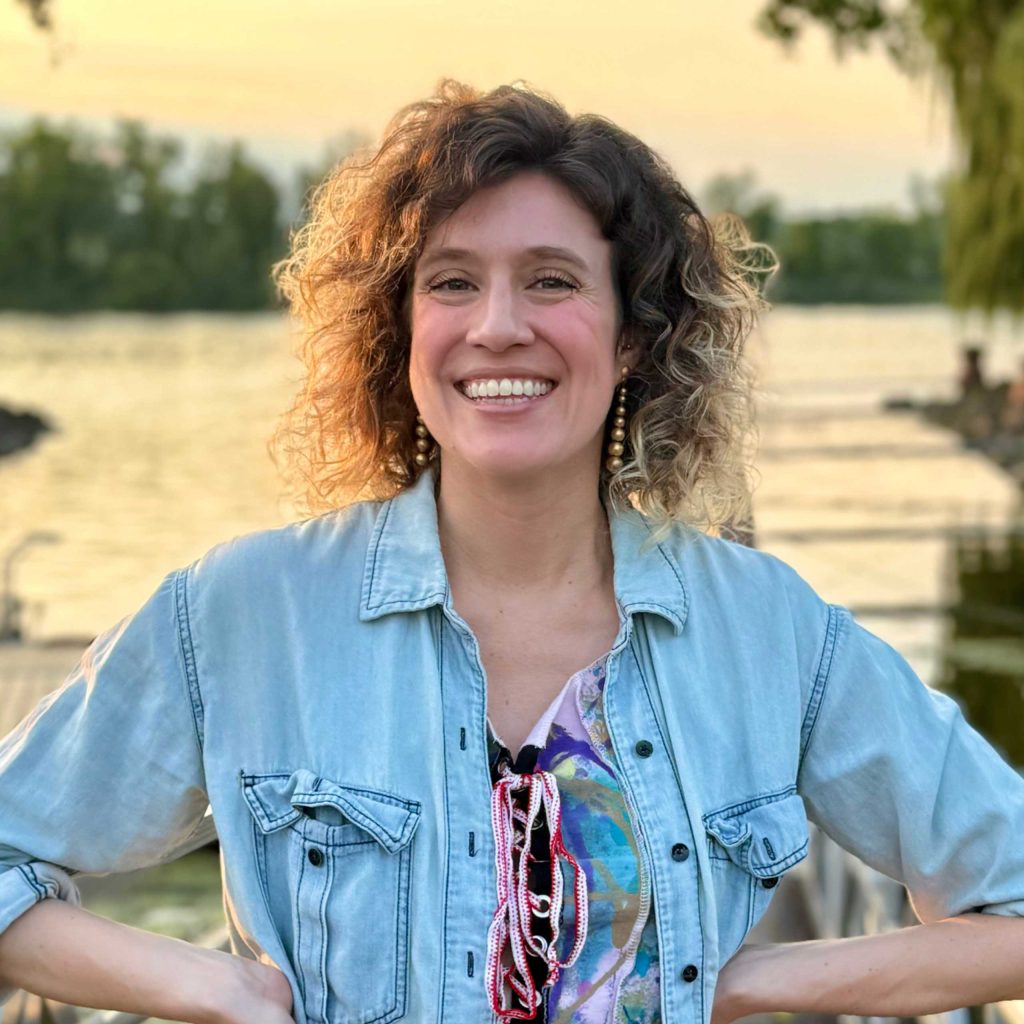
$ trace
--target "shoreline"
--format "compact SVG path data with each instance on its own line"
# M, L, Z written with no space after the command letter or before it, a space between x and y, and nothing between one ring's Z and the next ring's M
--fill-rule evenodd
M950 401L932 400L920 401L904 398L887 399L882 407L890 411L912 411L928 423L956 433L966 450L980 453L1014 480L1024 500L1024 409L1011 408L1007 397L1012 385L1004 382L996 385L973 387L956 399Z

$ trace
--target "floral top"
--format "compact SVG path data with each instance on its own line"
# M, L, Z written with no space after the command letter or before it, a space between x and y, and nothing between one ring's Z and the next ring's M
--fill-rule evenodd
M538 747L535 769L551 772L557 780L562 809L562 833L565 845L585 873L589 897L587 934L581 954L546 993L544 1020L551 1024L661 1024L658 947L651 889L632 824L632 817L616 777L615 760L603 712L606 655L571 677L536 725L523 745ZM571 879L565 878L559 953L564 955L576 934ZM493 760L504 747L489 723L489 751Z

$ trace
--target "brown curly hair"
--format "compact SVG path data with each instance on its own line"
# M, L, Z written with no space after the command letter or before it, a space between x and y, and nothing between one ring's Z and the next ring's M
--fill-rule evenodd
M630 502L663 527L678 519L706 528L742 521L749 513L748 441L753 439L752 379L742 349L764 303L758 283L775 268L770 249L753 243L736 217L710 224L664 160L635 137L597 115L570 116L555 100L519 83L484 93L445 79L431 98L404 107L392 120L378 149L343 160L313 192L309 221L293 235L291 255L273 268L278 287L304 328L300 354L307 372L300 390L271 442L271 452L311 514L363 498L386 498L411 485L423 469L415 461L415 409L409 383L409 301L412 275L427 232L477 190L528 169L541 171L567 186L596 219L611 246L624 333L641 354L628 383L628 436L621 470L602 474L603 496L613 503Z

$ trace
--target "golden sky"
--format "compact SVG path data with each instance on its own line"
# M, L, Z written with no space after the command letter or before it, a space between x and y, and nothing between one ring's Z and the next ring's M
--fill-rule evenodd
M0 0L0 120L14 124L32 112L84 120L138 116L160 129L197 139L219 135L244 137L255 155L278 165L317 158L331 139L350 127L376 135L398 106L429 93L440 76L453 76L487 88L519 77L555 95L572 111L592 110L610 117L662 151L689 187L698 190L716 171L753 168L762 187L779 195L790 211L906 202L910 174L937 175L952 159L945 103L930 83L909 83L878 53L835 61L823 33L811 32L791 56L755 31L754 22L760 3L748 0L516 0L174 0L53 0L58 36L53 44L32 28L23 6Z

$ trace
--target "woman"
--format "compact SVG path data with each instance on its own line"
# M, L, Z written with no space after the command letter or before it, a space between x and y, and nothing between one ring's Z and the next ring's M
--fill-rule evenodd
M137 614L96 641L75 673L1 747L0 977L57 998L190 1021L361 1024L401 1021L728 1021L759 1010L908 1016L1024 994L1024 783L964 721L952 701L925 688L897 653L819 597L781 561L696 528L734 521L744 513L743 444L750 402L741 349L759 305L744 239L717 237L665 165L640 142L599 117L570 118L556 103L520 88L483 95L448 82L434 98L400 113L375 158L342 166L325 184L279 281L307 328L308 381L282 437L325 513L297 525L231 541L170 576ZM906 883L923 926L865 938L738 949L788 871L807 854L808 815L857 856ZM74 908L74 872L126 870L170 856L200 825L208 802L218 829L234 958L132 931Z

